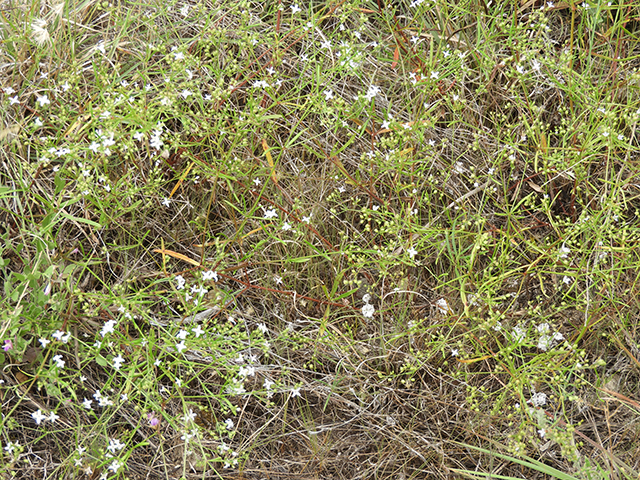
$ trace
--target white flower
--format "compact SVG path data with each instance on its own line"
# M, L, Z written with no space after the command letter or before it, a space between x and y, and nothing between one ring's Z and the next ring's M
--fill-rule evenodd
M12 443L14 442L9 442L4 448L4 449L7 453L11 455L14 451L15 449L20 447L20 445L18 442Z
M59 330L55 331L57 332L52 333L52 337L59 341L63 341L66 338L68 342L68 335L71 335L67 332L66 332Z
M418 252L412 247L410 247L407 251L407 252L412 260Z
M61 369L63 369L65 365L65 361L63 360L61 355L56 355L52 357L52 361L55 362L57 367Z
M301 395L300 391L300 387L298 387L291 390L291 398L296 397L300 397Z
M274 207L270 209L266 210L264 214L264 218L267 219L273 218L277 218L277 213Z
M182 420L184 424L195 421L197 415L194 413L192 409L189 409L189 412L184 415Z
M375 312L375 308L373 305L369 304L365 304L361 309L362 313L365 318L372 318Z
M183 329L181 329L175 337L181 340L185 340L188 335L188 331Z
M119 370L124 362L124 358L119 354L118 356L113 359L113 367L115 370Z
M566 247L564 243L563 243L562 247L559 250L559 258L567 258L569 253L572 251L567 247Z
M116 454L118 450L122 450L125 446L119 439L109 439L109 445L107 446L107 450L109 450L112 454Z
M186 350L186 346L184 341L180 341L182 342L177 343L175 348L180 354L185 348Z
M372 85L368 88L366 95L365 93L365 98L369 101L375 97L375 96L381 92L380 87Z
M432 73L431 71L430 78L433 79L438 79L439 77L439 72L437 71L433 71Z
M206 332L200 327L202 326L198 325L194 328L192 328L192 332L195 334L196 338L200 338L198 337Z
M50 422L55 423L60 417L54 412L50 412L50 413L47 419Z
M88 399L84 398L83 402L82 403L83 407L87 410L92 410L91 403L92 405L92 401Z
M38 410L32 413L31 415L32 417L38 425L42 423L41 422L47 418L47 417L39 408Z
M257 326L258 330L264 334L266 334L268 331L268 329L264 323L259 323Z
M109 465L108 469L115 473L123 466L122 462L121 462L118 460L113 460L113 462Z
M515 326L512 332L512 338L515 342L519 343L526 338L526 332L522 326Z
M113 333L114 332L114 328L117 323L115 320L110 320L105 323L105 324L100 331L101 336L104 337L109 333Z
M185 89L181 92L181 96L185 99L186 99L194 93L187 89Z
M113 401L110 400L108 396L101 396L98 401L99 401L99 406L104 407L113 405Z
M324 89L325 100L329 100L333 98L334 97L334 93L333 92L331 89L326 89L325 91Z
M44 96L38 96L37 100L36 101L42 106L49 104L50 104L50 100L49 100L47 95L42 95Z
M295 5L291 5L292 14L300 13L301 9L296 3Z
M292 228L290 224L288 222L284 222L283 227L282 225L282 230L287 231L291 229Z
M233 430L234 426L234 424L233 420L230 418L225 421L225 425L228 431L229 430Z
M217 272L209 270L205 272L204 271L202 278L206 281L213 279L216 283L218 280L218 276Z
M161 203L166 207L169 207L171 203L171 201L170 199L165 197Z
M183 289L186 283L186 281L181 275L177 275L175 278L176 282L177 282L176 289L180 290Z

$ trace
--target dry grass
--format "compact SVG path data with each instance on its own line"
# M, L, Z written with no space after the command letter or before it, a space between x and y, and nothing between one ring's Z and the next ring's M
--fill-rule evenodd
M3 13L0 60L4 130L0 134L0 253L4 291L2 304L1 474L8 478L168 478L285 479L552 478L609 479L640 478L639 451L638 212L638 6L629 2L595 6L432 1L416 5L355 1L277 5L246 2L72 4L59 11L52 5L10 4ZM32 26L36 18L46 19L47 34ZM58 416L36 425L37 411Z

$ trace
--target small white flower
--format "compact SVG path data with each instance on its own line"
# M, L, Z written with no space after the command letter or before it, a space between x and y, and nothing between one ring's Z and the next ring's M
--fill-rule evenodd
M59 369L63 369L65 365L65 361L63 359L62 355L56 355L52 357L52 361L56 363L56 365Z
M329 100L333 98L334 97L334 93L333 92L331 89L326 89L325 91L324 89L325 100Z
M50 412L48 417L47 420L52 423L55 423L60 417L54 412Z
M365 318L372 318L375 312L375 308L373 305L369 304L365 304L361 309L362 313Z
M234 424L233 420L230 418L225 421L225 425L228 431L229 430L233 430L234 426Z
M184 288L186 283L186 281L181 275L177 275L175 278L176 282L177 282L176 289L180 290Z
M432 71L430 75L430 78L433 79L438 79L439 77L439 72L437 71Z
M181 340L185 340L188 335L188 331L183 329L181 329L177 335L176 333L176 338L180 339Z
M378 95L381 91L380 87L372 85L368 88L366 95L365 93L365 98L369 101L373 99L376 95Z
M107 450L113 454L115 454L119 451L123 449L126 445L122 443L119 439L109 439L109 445L107 446Z
M47 419L47 417L39 408L38 410L33 412L31 416L35 421L37 425L40 425L43 420Z
M202 326L199 325L195 326L197 327L192 328L192 332L194 333L196 338L200 338L198 337L206 332L200 327Z
M42 95L44 96L38 96L37 100L36 101L42 106L46 105L51 103L47 95Z
M268 329L264 323L260 323L257 325L257 329L264 334L266 334L268 331Z
M418 252L417 252L413 246L406 251L412 260Z
M122 462L121 462L118 460L113 460L111 464L109 465L108 469L115 473L123 466Z
M291 390L291 398L296 397L300 397L301 395L300 391L300 387L298 387Z
M12 455L15 450L20 447L20 444L17 442L9 442L4 448L5 451L10 455Z
M192 409L189 409L189 412L184 415L182 419L185 424L195 421L196 417L197 417L196 413L194 413Z
M114 328L117 323L115 320L110 320L105 323L105 324L100 331L101 336L104 337L109 333L113 333L114 332Z
M515 342L519 343L526 338L526 332L522 326L515 326L512 332L512 337Z
M91 407L92 402L93 401L85 398L84 399L82 403L84 409L85 408L87 410L92 410L92 405Z
M119 370L124 362L124 358L119 354L118 356L113 359L113 367L115 370Z
M180 353L187 348L184 341L180 341L182 342L177 343L175 349Z
M274 207L265 211L264 216L265 219L277 218L277 212Z
M207 281L213 279L216 283L218 280L218 276L217 272L209 270L203 273L203 280Z
M163 201L161 202L165 207L169 207L171 203L171 201L170 199L165 197Z
M562 247L559 250L559 258L567 258L569 253L572 251L567 247L566 247L564 243L563 243Z

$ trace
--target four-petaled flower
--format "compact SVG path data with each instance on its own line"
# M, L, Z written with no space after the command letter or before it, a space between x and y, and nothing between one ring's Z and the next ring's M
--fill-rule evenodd
M113 359L113 367L115 370L119 370L124 362L124 358L119 354L118 356Z
M65 362L63 359L62 355L56 355L52 357L52 361L55 362L57 367L61 369L64 368L65 364Z
M43 420L47 419L47 415L44 414L41 410L42 409L37 409L39 410L32 412L31 416L39 426Z

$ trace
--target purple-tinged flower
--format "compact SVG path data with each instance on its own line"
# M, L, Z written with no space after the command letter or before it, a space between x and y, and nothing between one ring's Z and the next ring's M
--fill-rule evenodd
M8 352L13 349L13 345L11 340L10 339L6 339L5 338L3 347L2 347L5 352Z
M149 423L152 427L156 427L159 425L160 421L161 420L157 417L156 417L155 413L152 412L147 414L147 418L149 422Z

